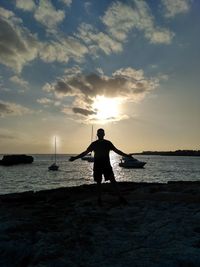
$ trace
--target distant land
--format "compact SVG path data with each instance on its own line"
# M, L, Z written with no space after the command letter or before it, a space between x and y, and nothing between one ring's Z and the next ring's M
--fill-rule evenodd
M135 155L151 155L168 156L200 156L200 150L177 150L175 151L144 151L140 153L132 153Z

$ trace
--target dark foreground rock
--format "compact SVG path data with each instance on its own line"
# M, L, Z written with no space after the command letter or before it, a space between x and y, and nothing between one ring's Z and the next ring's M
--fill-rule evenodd
M76 266L91 267L113 266L120 267L130 266L153 267L195 267L200 266L200 182L176 182L167 184L119 183L121 190L129 203L124 206L120 205L109 184L103 184L103 207L98 207L96 199L96 185L83 186L71 188L62 188L53 190L36 192L27 192L19 194L12 194L0 196L0 266L5 267L41 266L70 267Z
M33 162L34 158L32 156L24 155L4 155L2 159L1 161L0 159L0 165L7 166L22 164L29 164Z

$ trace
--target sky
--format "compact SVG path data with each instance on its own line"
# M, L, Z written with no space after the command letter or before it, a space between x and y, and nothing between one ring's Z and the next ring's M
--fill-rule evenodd
M0 5L0 153L52 153L54 136L57 137L58 153L79 153L86 149L91 141L91 130L93 124L94 132L93 140L95 140L95 133L98 128L104 128L106 133L105 138L111 140L116 147L127 153L155 150L199 149L200 125L199 121L200 109L200 54L199 50L200 44L200 1L196 0L85 0L1 0Z

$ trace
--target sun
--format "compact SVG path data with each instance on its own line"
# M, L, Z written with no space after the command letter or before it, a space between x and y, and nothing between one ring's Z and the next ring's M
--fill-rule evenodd
M118 117L119 115L120 110L119 109L120 100L117 98L108 98L104 96L97 96L95 99L92 107L96 112L95 118L100 121L108 121L113 120L113 119Z

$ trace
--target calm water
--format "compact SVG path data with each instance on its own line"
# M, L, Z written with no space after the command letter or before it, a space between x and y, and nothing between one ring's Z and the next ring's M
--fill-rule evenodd
M22 165L7 167L0 166L0 194L15 192L20 192L32 190L37 191L37 190L62 187L71 186L77 186L83 184L88 184L93 183L92 172L92 168L93 164L80 160L72 162L68 162L69 156L67 155L58 155L58 163L60 167L60 170L56 172L52 172L48 171L48 166L52 163L52 159L51 155L34 155L34 163L29 165ZM111 154L111 159L113 168L118 181L155 182L165 182L173 180L188 180L192 181L196 180L200 180L200 157L181 157L169 156L171 157L163 156L137 156L139 160L147 161L146 167L143 169L124 169L118 166L120 159L119 155Z

